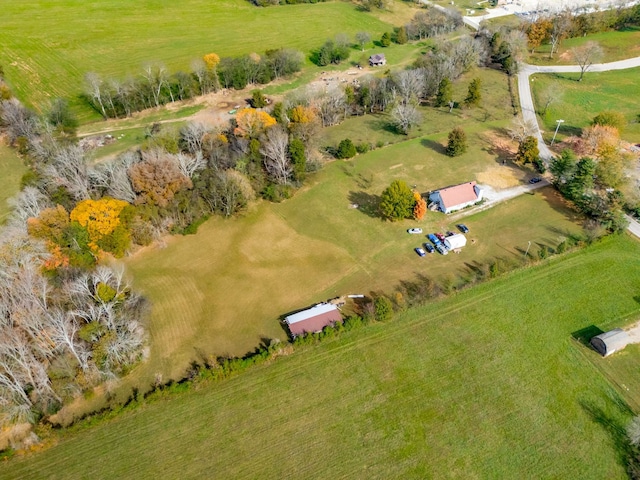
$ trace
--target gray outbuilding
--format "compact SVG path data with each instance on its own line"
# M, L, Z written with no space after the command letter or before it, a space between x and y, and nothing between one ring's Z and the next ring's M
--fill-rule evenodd
M623 330L618 328L601 334L594 337L590 340L590 343L594 349L600 353L604 358L626 347L628 344L633 343L631 337Z

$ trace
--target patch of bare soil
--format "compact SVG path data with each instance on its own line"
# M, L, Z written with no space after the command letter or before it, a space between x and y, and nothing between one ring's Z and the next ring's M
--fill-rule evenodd
M521 185L524 179L524 173L507 165L502 166L496 165L497 166L492 166L477 175L477 183L489 185L496 189L504 189L516 186Z

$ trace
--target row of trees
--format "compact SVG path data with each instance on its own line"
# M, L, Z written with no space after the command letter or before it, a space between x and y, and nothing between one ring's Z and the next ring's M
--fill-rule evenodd
M134 112L216 91L221 87L227 88L242 89L249 84L265 84L300 71L304 58L301 52L291 49L282 48L267 51L261 56L254 54L234 58L230 57L219 58L216 54L207 54L200 60L194 61L190 72L178 72L171 74L163 65L155 64L146 65L140 75L123 81L112 79L105 80L95 73L88 73L85 77L85 96L94 108L105 118L116 118L130 115Z
M556 53L561 42L566 38L578 37L613 29L620 29L640 24L640 4L626 9L622 2L619 7L600 12L575 14L570 9L566 9L551 17L541 16L525 28L528 42L528 48L533 52L545 42L551 46L549 54L550 59Z

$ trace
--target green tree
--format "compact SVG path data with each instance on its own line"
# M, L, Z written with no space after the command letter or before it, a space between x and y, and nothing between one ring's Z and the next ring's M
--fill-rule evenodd
M381 46L386 47L390 46L391 44L391 36L389 32L385 32L382 36L380 42Z
M467 148L467 144L466 135L464 131L461 127L456 127L448 134L448 143L446 149L446 154L451 157L459 156L466 152Z
M474 78L470 84L468 89L468 93L465 99L465 105L470 107L479 105L481 100L481 78Z
M354 157L356 155L357 151L355 146L351 140L347 138L343 140L339 143L336 156L340 159L346 159Z
M438 87L435 103L436 107L448 106L452 100L453 94L453 89L451 81L445 77L441 81Z
M383 295L378 297L374 301L374 308L375 316L376 320L381 321L386 321L390 320L393 316L393 306L391 300Z
M532 136L527 136L520 142L516 156L516 160L525 164L531 163L535 163L539 156L538 141L536 137Z
M396 36L396 43L402 45L407 43L408 39L407 31L405 26L401 26L398 30Z
M382 192L380 206L380 210L383 216L391 221L395 221L412 217L415 201L413 193L407 184L401 180L395 180Z
M620 132L622 132L626 126L627 122L626 119L622 113L614 111L603 111L598 114L592 121L592 125L608 126L616 128Z
M292 165L293 165L293 176L296 181L300 181L304 180L306 169L306 159L304 142L297 138L292 138L288 147Z
M251 104L253 108L261 108L265 107L268 103L266 98L264 94L259 90L253 90L252 95Z
M63 99L59 98L54 100L47 115L47 119L51 125L58 129L62 133L69 135L75 135L78 125L78 120L71 110L67 101Z

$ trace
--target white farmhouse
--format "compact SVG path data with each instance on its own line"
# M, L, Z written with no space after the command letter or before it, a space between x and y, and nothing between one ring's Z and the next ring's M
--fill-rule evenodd
M441 211L446 214L459 210L483 200L483 189L478 186L474 181L448 187L432 192L429 196L430 203L436 203Z

